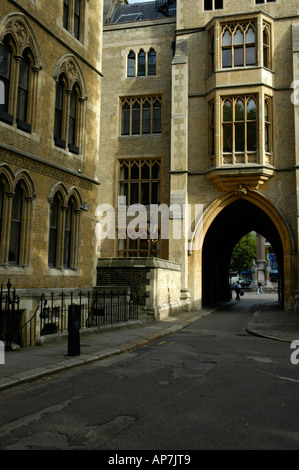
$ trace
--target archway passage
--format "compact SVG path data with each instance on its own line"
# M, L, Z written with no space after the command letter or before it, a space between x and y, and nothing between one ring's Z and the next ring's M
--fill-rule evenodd
M236 243L245 235L250 231L254 231L260 234L270 242L276 255L281 274L283 277L283 245L278 231L275 225L268 215L259 207L245 199L238 199L226 207L219 213L211 224L205 236L203 245L202 258L202 305L207 306L220 301L228 301L231 297L229 282L229 271L231 255ZM281 298L283 301L283 280L281 277Z

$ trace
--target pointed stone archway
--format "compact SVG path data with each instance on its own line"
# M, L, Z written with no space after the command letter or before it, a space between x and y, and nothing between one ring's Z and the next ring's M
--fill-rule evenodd
M213 202L204 212L202 224L202 243L201 248L191 253L189 260L189 276L191 290L195 309L210 305L216 301L226 301L230 299L229 276L229 269L231 254L237 242L250 231L256 231L269 240L277 256L281 278L281 299L285 309L292 308L292 292L297 286L297 275L295 249L294 241L288 224L281 212L266 198L255 190L243 194L232 192L226 193Z

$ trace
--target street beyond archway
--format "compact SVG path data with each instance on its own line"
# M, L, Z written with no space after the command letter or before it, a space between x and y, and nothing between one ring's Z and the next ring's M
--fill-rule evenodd
M298 413L299 365L292 365L290 343L253 336L245 331L254 311L270 296L259 297L249 294L240 302L233 302L180 331L132 352L77 368L50 378L1 392L0 448L13 450L42 449L95 449L108 451L104 456L115 455L113 451L130 450L132 455L139 450L162 450L239 449L299 449Z

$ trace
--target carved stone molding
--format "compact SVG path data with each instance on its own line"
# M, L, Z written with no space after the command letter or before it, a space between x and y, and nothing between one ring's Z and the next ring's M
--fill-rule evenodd
M40 51L37 39L33 30L25 15L18 12L13 12L4 16L0 21L0 44L4 41L5 36L9 35L12 39L14 47L14 55L18 56L22 56L25 49L29 47L31 51L34 58L34 62L33 66L37 68L41 68L42 64Z
M60 58L55 69L54 76L54 80L58 81L61 74L64 74L67 80L67 87L70 91L76 82L78 84L81 90L81 98L86 99L86 89L84 80L83 75L77 62L75 57L71 54L67 54Z
M232 191L241 196L245 196L250 191L257 190L274 175L275 171L273 167L267 167L259 165L253 166L233 166L228 166L218 167L208 171L206 175L207 180L213 184L215 189L222 192L225 191Z
M43 175L54 179L58 181L62 181L66 183L80 187L92 192L93 186L92 182L87 180L83 178L78 177L62 169L56 168L50 164L44 163L37 161L32 158L19 155L4 149L0 149L0 162L11 164L21 167L23 169L29 170Z

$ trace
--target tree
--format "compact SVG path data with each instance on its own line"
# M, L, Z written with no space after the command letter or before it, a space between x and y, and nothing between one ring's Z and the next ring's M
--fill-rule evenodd
M255 233L251 232L246 235L238 242L233 251L231 259L231 270L239 273L244 270L251 270L252 264L252 260L256 258L257 254L256 241L256 237Z

